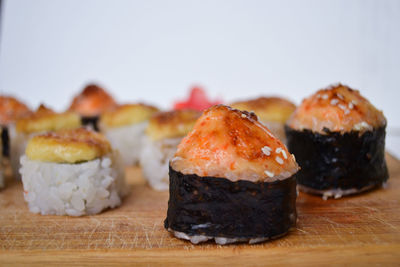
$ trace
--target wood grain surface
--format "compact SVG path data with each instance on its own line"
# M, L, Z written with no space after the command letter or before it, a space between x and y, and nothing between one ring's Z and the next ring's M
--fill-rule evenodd
M0 191L0 264L18 264L41 265L49 263L56 265L91 265L95 264L116 265L126 264L176 266L188 264L215 265L228 264L238 266L246 264L254 266L292 264L301 265L339 264L354 265L400 265L400 161L387 154L390 178L386 187L360 195L324 201L319 197L301 193L297 199L298 221L297 227L290 231L288 235L280 239L256 245L247 244L220 246L211 242L199 245L173 238L163 227L167 207L168 193L155 191L149 188L141 177L141 171L137 168L130 168L125 171L132 191L120 207L94 216L75 217L59 216L44 216L30 213L23 199L21 182L9 182L6 188Z

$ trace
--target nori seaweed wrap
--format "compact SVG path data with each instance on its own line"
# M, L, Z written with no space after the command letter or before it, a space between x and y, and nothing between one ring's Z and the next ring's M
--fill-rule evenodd
M237 242L257 243L285 235L296 223L296 174L298 166L293 157L287 150L280 140L276 139L265 126L261 124L253 113L244 112L222 105L217 105L205 111L196 123L193 130L182 140L174 157L170 162L169 177L169 189L170 195L167 216L164 225L167 230L173 233L176 237L188 240L195 244L214 239L217 244L227 244Z
M0 127L1 135L1 139L2 151L2 155L5 157L9 157L9 138L8 127L6 126L2 126Z
M98 131L99 131L98 123L99 121L99 116L81 116L81 121L82 125L91 127L93 130Z
M307 99L305 99L289 120L285 128L289 151L294 154L301 168L297 175L297 180L300 190L308 193L321 194L325 200L330 197L339 198L345 195L359 193L381 185L389 178L384 153L386 120L382 113L374 107L356 91L339 84L339 85L320 91Z

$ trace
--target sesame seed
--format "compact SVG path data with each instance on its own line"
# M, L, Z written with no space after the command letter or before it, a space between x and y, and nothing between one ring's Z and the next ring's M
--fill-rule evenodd
M273 149L269 148L271 147L265 146L261 149L262 151L265 155L270 156L271 155L270 151Z
M272 178L274 175L274 173L267 170L265 172L266 175Z
M350 110L346 109L344 112L345 115L348 115L350 112Z
M278 163L282 165L283 163L283 159L278 156L276 156L275 159Z
M244 114L241 114L242 119L243 118L244 118L248 117Z
M351 102L348 103L348 108L351 109L355 108L354 107L354 104Z
M337 93L337 97L342 100L344 99L343 95L342 95L339 93Z
M282 148L278 147L275 152L277 153L281 153L286 160L287 158L286 152L282 149Z
M367 123L368 122L363 121L359 123L358 123L353 126L353 129L357 131L366 130L366 129L368 130L372 129L372 126Z
M346 106L342 104L339 104L338 107L343 110L346 110Z
M358 102L356 100L353 100L350 102L354 104L352 105L357 105Z
M329 98L328 94L323 94L322 96L322 100L323 99L325 100Z
M337 99L332 99L330 102L331 105L335 105L340 101Z

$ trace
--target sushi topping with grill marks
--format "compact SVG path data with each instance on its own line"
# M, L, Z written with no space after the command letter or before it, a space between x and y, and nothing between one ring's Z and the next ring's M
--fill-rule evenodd
M232 181L242 180L257 181L267 181L271 180L271 174L274 174L274 180L287 178L293 175L299 168L293 157L288 157L290 154L282 142L273 136L265 126L260 123L254 114L237 110L223 105L218 105L207 109L197 121L193 129L182 141L179 146L174 158L171 162L171 166L176 170L186 174L196 174L199 176L209 176L226 178Z
M111 152L111 146L107 139L101 134L82 128L77 128L79 129L56 131L58 132L49 132L32 137L27 144L26 153L29 159L45 162L68 163L75 163L87 161L99 158Z
M378 110L356 90L343 85L339 84L329 88L320 90L316 93L303 101L301 105L296 110L286 124L293 129L300 130L307 129L324 134L324 128L332 132L363 131L367 129L377 128L386 125L386 120L382 112ZM358 127L363 121L372 127Z
M154 114L159 111L156 107L149 105L141 103L137 103L133 104L126 104L120 105L111 110L105 112L101 115L100 120L101 124L110 127L121 127L135 124L143 122L148 119Z
M169 138L181 138L187 134L193 127L196 121L200 116L201 112L193 110L175 110L173 111L159 112L152 115L149 121L148 127L146 129L145 134L149 137L154 141Z
M16 121L16 128L17 132L28 134L40 132L55 131L65 129L70 129L77 128L81 126L81 121L78 114L73 112L69 112L57 113L42 104L35 112Z
M261 97L257 98L248 100L235 102L229 105L232 107L240 110L253 111L258 116L261 121L265 121L283 123L287 120L297 107L293 103L283 98L277 97Z

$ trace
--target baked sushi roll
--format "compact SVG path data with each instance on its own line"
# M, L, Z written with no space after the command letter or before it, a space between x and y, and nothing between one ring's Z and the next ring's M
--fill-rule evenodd
M114 109L117 105L116 101L115 101L111 95L107 93L104 89L94 84L88 84L81 93L75 96L68 110L80 114L82 120L82 124L89 126L98 131L98 123L99 117L103 112Z
M2 152L4 157L9 157L9 150L10 152L9 143L9 129L15 122L18 118L24 117L31 114L31 111L26 104L25 104L13 97L7 96L0 96L0 124L2 139L1 145L2 147Z
M259 97L259 98L236 102L232 103L230 106L237 109L246 111L253 112L257 115L260 122L267 126L270 131L279 139L286 145L286 138L284 128L284 126L287 120L294 111L296 109L296 105L289 101L285 99L278 97Z
M200 112L192 110L174 110L176 111L161 112L154 115L150 118L143 140L142 149L140 156L140 163L143 175L153 189L160 190L168 190L169 181L168 176L168 169L169 161L173 156L179 143L182 139L191 129L201 114Z
M3 158L2 150L2 146L0 146L0 189L4 187L5 186L4 171L4 165L2 164ZM0 142L2 141L2 137L1 132L2 134L2 130L0 127Z
M296 224L296 180L295 175L299 168L294 158L279 139L275 138L267 128L259 122L254 113L243 112L223 105L217 105L206 110L196 123L193 129L180 143L174 157L170 162L169 173L170 178L168 210L164 227L178 238L189 240L195 244L214 239L217 244L227 244L237 242L257 243L283 236Z
M24 117L17 120L14 126L10 128L10 157L11 165L14 177L18 179L20 178L18 171L20 167L20 158L25 152L27 143L32 136L49 131L55 131L65 129L73 129L81 126L81 121L79 115L73 112L69 112L57 113L48 108L43 105L41 105L35 112L30 115Z
M339 198L343 196L362 192L382 185L388 178L388 172L386 164L384 151L385 147L385 136L386 120L382 112L378 110L356 90L340 84L326 89L320 90L303 101L288 121L286 127L289 151L294 154L301 168L297 176L300 190L309 193L322 195L325 200L330 197Z
M118 150L125 166L134 165L138 164L142 145L142 141L145 129L148 123L148 119L159 110L153 106L142 104L124 104L110 111L107 111L102 114L100 118L100 122L99 126L101 131L111 143L114 149Z
M124 194L125 187L123 173L115 159L117 155L113 152L109 143L103 135L83 128L57 131L34 136L29 142L26 149L26 154L21 159L21 172L25 198L31 212L43 214L79 216L100 213L103 209L118 207L121 203L121 198Z

